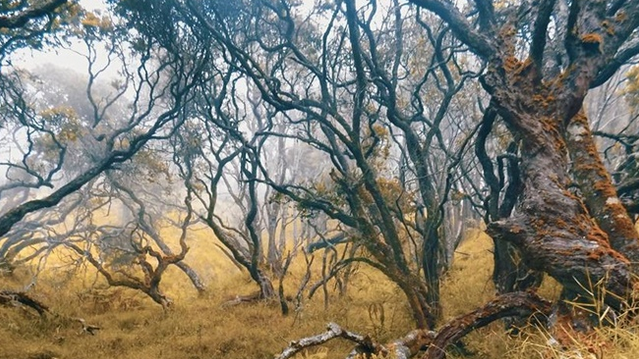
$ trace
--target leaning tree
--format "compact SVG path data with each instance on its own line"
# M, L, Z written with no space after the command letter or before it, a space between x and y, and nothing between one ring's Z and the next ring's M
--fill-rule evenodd
M526 264L535 269L543 270L564 286L564 295L572 297L579 295L592 297L591 291L613 308L620 309L632 298L639 250L636 228L617 195L610 176L601 161L583 108L585 97L590 89L602 84L639 51L635 33L639 20L634 16L639 6L637 1L549 1L515 3L497 7L490 1L473 1L470 9L461 9L446 1L428 0L411 0L418 7L436 13L487 67L481 78L482 85L491 98L485 117L500 116L522 149L519 168L522 186L513 215L489 223L488 232L493 238L514 244L522 253ZM596 283L593 289L588 283Z
M182 261L188 250L185 234L191 218L190 213L180 223L182 231L177 252L163 241L156 226L161 221L151 214L154 204L146 203L154 197L139 187L160 178L147 179L166 169L159 147L185 122L183 108L192 98L192 89L203 79L202 65L208 63L210 53L196 41L156 41L128 31L127 23L120 17L83 13L69 31L86 45L87 77L81 79L65 74L68 81L46 76L56 72L37 76L18 69L3 75L3 120L0 132L3 136L1 145L6 154L0 161L0 249L0 265L11 267L12 261L30 259L62 246L69 248L96 268L111 285L125 286L143 291L165 308L170 302L159 288L163 273L170 265L176 265L186 273L199 291L205 290L195 271ZM131 211L129 225L119 228L98 225L91 219L114 202ZM122 270L122 262L108 261L116 257L137 272L137 277ZM190 198L187 192L183 205L175 206L190 211ZM119 80L105 79L110 71L118 72ZM74 222L70 231L61 231L65 221ZM158 189L160 185L149 184L145 190ZM167 195L167 202L180 200ZM172 51L176 47L183 47L181 51Z

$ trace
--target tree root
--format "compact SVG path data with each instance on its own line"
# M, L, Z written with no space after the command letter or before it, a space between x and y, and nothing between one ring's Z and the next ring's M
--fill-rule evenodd
M537 314L547 317L551 311L551 303L532 292L517 292L502 295L476 310L451 320L437 332L426 330L415 330L409 333L404 337L386 345L382 345L372 341L370 337L350 332L333 323L329 323L326 332L291 342L288 347L275 359L286 359L307 348L323 344L335 338L340 338L348 340L357 344L356 348L351 352L347 358L353 358L359 354L374 354L380 357L390 357L400 359L405 359L415 356L421 351L427 350L422 359L441 359L446 357L445 349L447 346L455 343L474 330L485 326L496 320L506 317L528 318Z
M515 292L501 295L480 308L474 311L453 319L440 329L434 339L429 345L423 359L441 359L446 357L445 349L448 345L456 342L474 330L485 326L496 320L507 317L527 318L536 314L540 314L544 317L548 316L552 309L551 302L546 300L531 292Z

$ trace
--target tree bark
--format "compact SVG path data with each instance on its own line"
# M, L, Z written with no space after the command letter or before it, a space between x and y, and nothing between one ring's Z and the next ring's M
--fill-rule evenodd
M523 184L522 194L513 214L510 218L492 222L488 227L488 234L499 240L507 240L520 250L527 265L536 270L543 270L564 286L566 292L592 300L602 300L614 309L623 310L632 300L635 281L628 259L610 247L609 236L598 225L580 197L570 190L573 182L567 171L570 167L566 142L568 130L563 119L572 117L571 107L559 100L566 94L536 84L533 63L529 61L522 62L509 58L509 62L490 69L482 81L492 95L492 104L516 136L520 139L522 158L520 167Z
M584 199L586 206L601 228L609 236L611 247L624 255L632 264L634 272L639 273L639 238L633 222L618 196L610 175L604 166L595 144L588 120L583 109L570 120L566 133L566 139L571 161L571 170Z
M183 261L180 261L175 264L179 268L187 275L189 279L200 295L206 293L206 286L196 271L191 267Z
M475 153L482 167L484 178L488 184L489 193L484 204L485 214L484 219L488 223L509 217L523 189L523 185L517 160L511 157L517 155L517 142L512 142L508 149L508 156L505 166L498 157L498 170L495 174L495 167L486 150L486 143L497 117L497 112L490 106L484 114L475 145ZM497 293L501 294L518 291L523 291L538 286L543 277L541 273L530 270L521 259L520 253L511 243L499 238L493 238L494 247L493 254L494 269L492 277ZM504 188L507 175L508 185ZM503 192L503 200L500 200Z

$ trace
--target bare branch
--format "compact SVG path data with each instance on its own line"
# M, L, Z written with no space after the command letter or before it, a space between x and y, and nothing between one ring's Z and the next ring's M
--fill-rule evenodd
M455 34L459 39L473 50L476 54L484 59L489 59L497 53L497 50L491 42L482 35L476 32L472 27L463 14L450 2L438 0L411 0L409 1L419 7L426 9L435 13L448 23Z
M321 334L301 339L296 341L292 341L284 351L275 358L278 359L286 359L290 358L299 352L307 348L323 344L335 338L342 338L368 348L378 346L371 342L370 338L345 330L337 324L333 323L329 323L327 327L327 331Z
M56 10L69 1L67 0L52 0L52 1L26 10L14 16L0 16L0 28L11 29L19 28L27 24L31 20L50 15Z

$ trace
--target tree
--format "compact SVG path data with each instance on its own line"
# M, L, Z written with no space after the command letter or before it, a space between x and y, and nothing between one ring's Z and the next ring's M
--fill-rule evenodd
M632 300L633 274L638 252L637 233L631 220L620 201L598 154L583 107L583 101L590 88L600 85L611 77L622 65L639 52L639 47L634 40L639 21L628 15L637 13L637 1L603 2L580 2L544 1L537 3L512 4L498 9L489 1L472 2L475 19L471 20L458 8L447 2L435 0L411 0L419 7L433 12L448 24L456 37L465 43L488 66L481 78L483 87L491 97L490 108L505 122L520 146L522 155L519 168L523 187L513 214L507 218L491 222L487 231L495 238L512 243L520 250L529 266L547 272L564 286L564 295L572 299L576 295L591 297L590 290L614 309L624 309L627 300ZM596 288L588 288L587 283L597 283ZM581 193L573 191L576 185Z
M265 139L245 134L237 128L246 124L245 117L251 115L243 112L246 103L234 89L237 84L234 72L223 65L220 67L211 67L211 73L219 82L213 81L204 85L190 113L191 119L178 135L175 147L176 151L175 163L184 179L187 191L193 192L199 206L203 209L199 215L200 219L210 228L228 252L229 258L248 271L251 277L260 286L259 299L272 299L276 294L271 280L263 269L264 250L262 240L262 230L259 225L258 216L260 201L257 188L259 154L256 150ZM231 195L232 201L222 202L220 195L225 191ZM226 91L239 95L231 101L225 97ZM220 214L219 204L224 206L224 215ZM257 131L265 130L259 127Z
M205 111L193 112L193 117L208 115L215 128L198 127L215 146L203 159L215 159L209 167L219 170L220 162L238 160L238 172L246 182L250 199L261 180L308 211L321 212L355 231L354 240L367 251L350 260L367 264L383 272L405 292L418 327L433 327L439 311L438 283L444 245L442 225L452 190L462 187L456 180L470 176L457 168L468 155L469 144L477 133L475 152L489 193L483 198L489 233L495 239L497 264L507 264L494 274L501 292L537 285L539 277L516 284L529 270L510 258L515 247L527 267L547 272L564 286L566 298L587 297L592 291L614 309L622 309L632 294L634 265L639 254L636 231L599 156L582 106L589 89L602 84L639 51L634 38L638 20L628 16L636 10L636 1L582 3L547 0L537 3L499 4L479 0L462 9L446 1L432 0L396 1L384 8L375 1L359 2L347 0L308 9L281 0L229 4L217 2L127 0L118 3L139 31L160 42L174 40L174 32L159 25L169 22L179 24L186 34L208 45L218 54L207 74L218 83L203 90L199 105L206 104ZM305 144L332 166L311 183L274 176L261 160L261 145L272 135ZM240 88L255 86L263 112L251 114L264 124L254 133L241 125L251 111ZM481 120L463 110L471 96L461 90L476 77L491 99L471 107L482 111ZM254 227L257 214L252 204L246 212L249 255L254 259L261 256L261 243ZM214 199L219 181L206 183L207 195ZM494 152L488 150L489 141L505 140ZM283 118L290 126L283 132L274 125ZM237 142L225 152L219 146L232 139ZM182 173L197 175L196 165ZM467 121L454 121L455 116L464 116ZM209 179L223 176L214 171ZM585 288L595 282L597 288Z
M39 77L22 71L11 74L14 78L3 108L6 121L1 131L8 135L4 144L20 151L19 157L11 153L0 165L4 179L0 188L0 203L4 204L0 217L0 245L1 263L10 267L21 251L30 247L36 249L29 259L63 245L83 256L103 274L112 285L122 285L142 290L163 306L169 303L158 287L164 270L170 265L176 264L188 275L198 290L205 288L194 271L182 261L188 248L182 237L178 254L173 253L160 237L155 226L159 220L150 214L152 205L141 202L146 197L145 191L135 191L134 181L126 177L136 175L135 171L149 171L144 176L163 171L149 142L160 142L172 136L183 123L182 109L190 99L192 89L201 79L201 65L208 62L208 51L194 42L181 42L182 51L168 52L174 44L159 44L140 36L124 37L127 27L118 18L89 16L75 30L87 47L86 57L88 68L87 79L65 76L69 81L56 81L52 71ZM107 270L110 263L103 262L95 248L107 248L109 243L100 243L105 238L123 238L129 233L128 248L145 274L141 281L130 278L119 279ZM97 229L92 219L102 208L114 202L131 209L133 220L122 228ZM61 233L58 227L65 223L65 216L74 217L76 223L70 232ZM121 76L120 81L111 81L106 86L105 72L115 67ZM100 53L95 48L108 42L106 52ZM84 188L94 197L80 195L78 191ZM147 258L152 256L158 262L155 269ZM189 219L179 224L186 231ZM42 231L33 232L28 229L42 226ZM202 55L191 59L191 54ZM60 212L54 207L61 204Z
M60 244L73 251L102 275L109 286L125 287L141 291L166 310L173 303L163 292L160 287L164 272L172 265L180 266L189 249L187 242L187 232L192 222L193 213L191 205L191 193L187 192L184 201L186 208L186 216L178 221L180 229L178 253L174 253L159 236L156 229L147 222L147 214L143 205L138 208L130 208L132 220L122 224L96 224L91 219L99 212L90 206L75 209L75 223L71 230L58 240ZM97 202L97 209L112 204L109 196L100 197L96 195L99 191L86 191L90 188L85 187L81 191L94 202ZM139 199L128 189L112 181L114 187L130 196L133 203L140 204ZM181 267L199 290L203 288L197 276L193 276L189 267Z
M260 162L265 181L277 191L312 211L320 211L356 231L358 240L369 254L350 259L366 263L382 271L405 292L419 326L432 326L439 313L439 292L440 257L444 247L441 226L455 168L472 134L472 128L456 132L461 138L457 141L443 140L442 131L454 115L447 112L465 82L477 74L472 71L462 72L458 62L464 61L458 43L452 42L447 29L425 23L425 18L412 24L411 33L434 50L428 52L431 70L411 73L411 64L420 62L422 54L409 54L393 43L411 37L403 34L405 24L400 3L394 2L385 20L389 27L375 29L376 8L358 7L351 1L315 9L304 15L294 15L299 8L295 5L265 1L230 8L217 4L206 6L192 2L180 3L167 1L161 3L165 14L178 14L194 36L214 40L223 56L221 60L256 87L267 112L276 114L288 122L288 132L278 132L274 123L267 123L255 143L270 135L298 141L314 149L333 167L320 174L330 185L292 181L283 183ZM239 122L246 111L225 111L230 120L218 127L233 134L235 130L229 123ZM230 96L229 102L238 98L231 88L212 92L211 98ZM316 27L310 20L325 16L331 19L326 26ZM144 1L122 3L130 8L147 9ZM430 91L426 84L439 85L436 91ZM252 156L249 167L259 160L259 156ZM445 173L437 182L433 172ZM272 121L276 116L266 116L261 121ZM399 166L401 155L408 166ZM421 100L429 94L431 103ZM398 143L397 138L404 138L405 144ZM163 8L172 4L175 11ZM436 162L445 164L437 169Z

